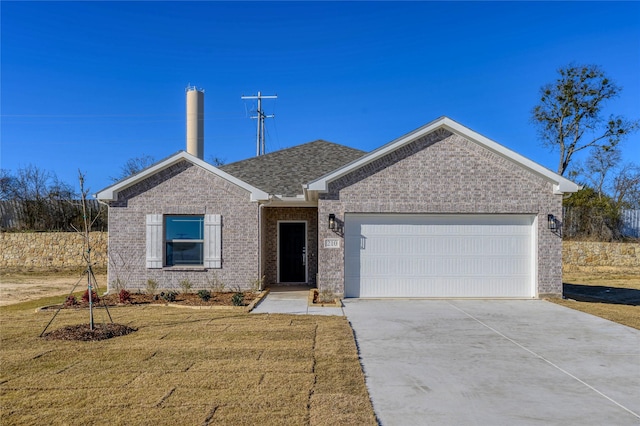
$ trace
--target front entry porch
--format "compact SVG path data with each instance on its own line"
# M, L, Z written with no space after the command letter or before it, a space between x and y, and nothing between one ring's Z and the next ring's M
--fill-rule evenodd
M271 287L269 294L250 312L253 314L289 314L312 315L344 316L344 312L342 306L326 307L309 304L309 294L311 287L307 286L291 285L286 286L279 286Z
M271 288L283 286L303 286L308 289L316 287L318 238L317 225L317 209L313 207L264 207L262 214L262 260L265 286Z

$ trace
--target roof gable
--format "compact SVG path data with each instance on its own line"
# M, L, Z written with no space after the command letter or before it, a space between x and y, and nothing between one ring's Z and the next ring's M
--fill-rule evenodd
M382 157L430 133L443 129L463 137L509 160L523 168L552 182L554 186L554 193L560 194L567 192L576 192L580 187L567 179L515 152L446 117L442 117L397 139L319 178L309 182L306 186L306 190L323 192L327 191L329 183Z
M366 152L341 145L321 140L311 142L223 166L219 169L273 195L287 197L293 197L303 194L303 185L363 156Z
M105 201L111 201L116 200L119 192L134 185L151 176L181 161L187 161L212 173L246 190L250 193L250 197L251 201L267 200L269 196L267 193L243 181L184 151L181 151L151 166L100 191L94 195L97 199Z

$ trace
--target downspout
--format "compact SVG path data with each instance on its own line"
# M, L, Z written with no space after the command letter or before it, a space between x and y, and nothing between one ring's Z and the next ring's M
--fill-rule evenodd
M110 258L109 253L109 241L110 235L108 231L107 232L107 254L106 252L107 258L107 291L104 293L105 295L110 293L109 284L109 275L108 277L109 269ZM95 197L94 193L94 198L101 204L107 207L107 215L109 212L109 204Z
M259 275L258 279L260 284L259 285L259 291L263 291L263 282L262 277L264 276L262 254L262 211L263 207L268 206L272 203L273 199L273 195L269 195L269 200L265 203L259 203L258 216L258 249L259 271Z

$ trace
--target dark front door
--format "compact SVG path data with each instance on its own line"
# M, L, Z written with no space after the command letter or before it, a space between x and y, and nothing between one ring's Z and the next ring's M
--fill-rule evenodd
M282 221L279 225L279 262L280 282L306 282L306 223L296 222L289 223Z

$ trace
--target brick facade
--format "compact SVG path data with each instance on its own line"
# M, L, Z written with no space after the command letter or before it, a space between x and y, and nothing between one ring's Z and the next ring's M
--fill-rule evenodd
M250 201L249 191L221 177L215 172L184 160L152 175L119 192L117 200L110 201L109 222L109 287L119 280L132 289L144 289L149 278L157 280L162 289L176 289L180 280L189 279L194 289L206 288L215 278L231 290L250 288L262 274L266 285L278 284L278 225L280 221L304 221L307 225L307 283L344 295L344 240L341 234L328 229L328 215L334 213L339 224L343 224L347 213L475 214L516 214L536 217L536 295L561 294L562 250L560 236L547 228L547 215L562 216L562 195L553 195L553 185L545 171L533 171L475 142L440 128L330 182L326 193L320 193L317 207L309 207L309 199L304 207L280 207L263 193L260 203ZM193 268L172 268L150 269L146 267L146 218L147 214L220 214L222 218L222 265L221 269ZM339 240L339 248L324 248L325 239Z
M537 294L562 294L561 271L561 237L547 229L547 213L561 218L562 195L553 195L552 184L540 176L473 142L444 130L438 130L412 142L330 183L327 193L321 194L318 206L318 218L321 223L331 212L343 223L346 213L496 213L537 215ZM344 239L339 249L323 249L320 243L318 257L318 288L331 290L340 294L344 294ZM318 240L322 242L326 238L337 238L336 233L320 225Z
M188 278L194 289L205 288L215 276L230 290L249 288L259 277L258 203L252 202L247 191L187 161L182 161L120 192L116 201L110 202L109 217L109 257L108 284L111 291L118 278L129 289L145 289L147 279L156 279L162 289L179 289L178 282ZM178 268L146 269L146 214L222 214L222 267L218 269L198 269Z

